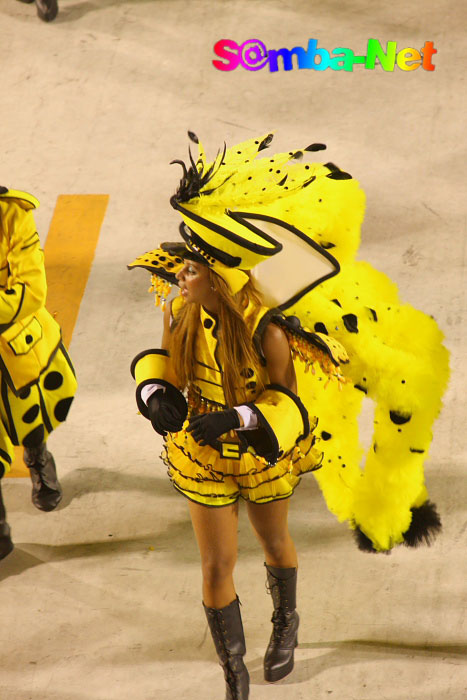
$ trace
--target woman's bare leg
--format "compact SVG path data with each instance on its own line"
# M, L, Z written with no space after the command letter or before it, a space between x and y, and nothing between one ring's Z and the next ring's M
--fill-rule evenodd
M238 503L231 506L217 507L208 507L190 501L189 506L193 527L200 551L203 577L203 601L206 607L221 609L228 605L236 598L236 594L233 579L233 572L237 557Z
M297 644L299 617L296 611L297 557L295 547L288 530L288 500L284 500L262 505L248 504L248 513L254 530L264 549L267 568L268 589L271 593L274 607L273 621L273 630L264 659L264 676L267 681L274 682L284 678L292 671L294 664L294 651Z
M247 503L247 509L249 518L254 531L264 550L266 563L271 566L281 568L297 568L298 564L295 546L288 529L288 514L289 500L285 499L264 504Z

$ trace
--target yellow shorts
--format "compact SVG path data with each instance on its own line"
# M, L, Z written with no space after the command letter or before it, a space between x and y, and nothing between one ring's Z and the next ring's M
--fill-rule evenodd
M234 504L240 497L254 503L265 503L290 497L300 480L301 474L318 469L321 463L322 453L313 447L314 437L311 435L281 460L272 465L248 452L235 459L221 456L219 452L210 446L199 446L185 429L188 425L187 421L183 429L177 433L169 433L165 441L165 448L162 457L168 468L168 474L175 488L192 501L209 506L224 506Z

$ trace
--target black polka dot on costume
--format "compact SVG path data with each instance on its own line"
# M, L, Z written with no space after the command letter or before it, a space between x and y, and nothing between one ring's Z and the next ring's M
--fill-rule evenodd
M411 414L398 411L390 411L389 413L391 421L395 424L397 425L401 425L406 423L410 421L411 419Z
M34 339L32 335L31 334L27 334L29 335L26 335L25 340L27 344L31 344L32 343Z
M41 424L35 428L31 431L23 438L22 443L24 447L35 447L40 445L44 441L45 433L44 426Z
M246 368L241 371L240 375L246 378L249 378L253 377L254 373L253 369L251 368Z
M358 319L356 315L350 313L342 316L343 321L346 329L349 333L359 333L358 326Z
M19 391L19 398L23 400L28 398L31 392L31 391L30 387L27 387Z
M60 400L56 405L54 411L54 416L58 421L63 422L66 418L70 407L74 397L70 397Z
M38 415L40 410L40 406L37 404L35 404L26 411L22 417L22 421L25 423L29 424L34 422Z
M329 440L332 436L329 432L325 431L322 431L321 434L322 439L325 440Z
M318 322L314 324L314 328L315 332L323 333L324 334L328 335L328 332L326 327L324 323L320 322Z
M52 371L47 374L44 380L44 388L49 391L58 389L62 385L64 380L63 376L60 372L56 371Z
M5 294L9 295L13 295L16 294L15 290L13 289L6 289L5 292Z
M204 327L208 329L212 327L213 326L213 322L212 319L205 319L204 324L203 322Z

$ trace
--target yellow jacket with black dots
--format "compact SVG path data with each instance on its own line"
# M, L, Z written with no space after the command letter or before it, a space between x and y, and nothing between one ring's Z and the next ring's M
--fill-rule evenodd
M258 429L239 432L240 449L267 459L271 463L275 463L294 448L296 444L311 433L308 412L300 398L286 387L269 383L266 367L262 366L260 381L252 368L244 368L242 373L248 398L247 404L256 414L258 421ZM195 353L196 362L194 379L188 388L188 408L190 414L227 408L222 383L222 371L218 352L218 320L201 307L199 331L197 335ZM139 354L133 361L131 370L137 384L136 398L140 412L148 419L148 410L141 396L142 387L157 382L170 390L171 396L179 405L184 401L183 390L175 375L168 351L153 349ZM251 325L253 332L253 341L260 357L262 357L261 342L262 333L269 321L281 319L281 311L263 306L255 310L251 304L245 309L245 319L253 313L255 317ZM175 318L179 308L178 297L172 304L172 313ZM222 452L222 440L213 446ZM258 391L257 386L265 386L264 391Z
M61 328L45 308L47 288L42 251L32 212L38 206L38 202L33 196L23 192L0 188L0 369L10 388L17 395L23 389L36 381L40 375L49 365L61 342Z

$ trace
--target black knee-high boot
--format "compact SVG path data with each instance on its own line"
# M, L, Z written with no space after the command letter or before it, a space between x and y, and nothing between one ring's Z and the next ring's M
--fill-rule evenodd
M48 22L54 20L58 13L58 4L57 0L35 0L38 17L42 20Z
M292 671L294 664L294 650L298 643L297 634L299 623L299 617L296 611L296 598L297 568L278 568L266 565L268 588L272 596L274 607L272 619L273 629L269 644L264 659L264 676L266 681L273 682L282 679Z
M32 503L39 509L45 511L50 511L56 508L62 498L62 490L59 482L57 476L56 468L53 456L46 448L46 444L43 443L36 447L24 448L24 461L29 470L33 487L32 492Z
M246 649L238 598L222 609L208 608L203 604L211 633L220 662L223 668L226 682L226 700L247 700L249 696L249 675L243 660Z
M37 13L40 19L47 22L54 20L58 13L58 0L19 0L22 2L31 4L35 1L36 5Z
M13 549L14 547L10 534L10 528L6 520L6 511L4 506L1 488L1 479L0 481L0 560L7 556Z

